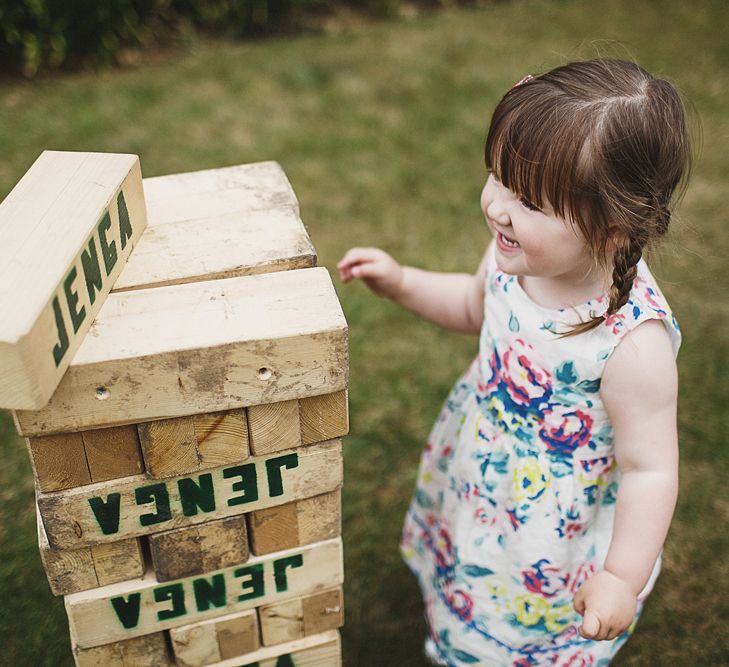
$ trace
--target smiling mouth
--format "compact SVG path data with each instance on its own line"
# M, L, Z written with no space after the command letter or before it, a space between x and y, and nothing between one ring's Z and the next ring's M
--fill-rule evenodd
M498 234L499 241L505 246L509 248L520 248L520 244L518 242L514 241L503 235L500 231Z

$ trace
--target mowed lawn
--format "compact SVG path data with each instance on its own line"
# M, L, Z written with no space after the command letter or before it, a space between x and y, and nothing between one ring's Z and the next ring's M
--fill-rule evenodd
M728 353L729 305L727 212L729 208L729 5L723 2L563 1L507 2L389 22L357 25L342 32L248 43L200 42L177 54L157 54L135 68L0 83L0 195L4 196L44 148L139 153L146 177L270 159L280 160L293 185L322 264L331 269L350 244L378 244L408 263L441 270L472 271L488 239L477 201L484 176L482 144L489 115L503 91L523 76L571 59L602 54L633 57L650 70L675 80L692 103L703 132L703 146L695 162L692 184L676 214L671 238L654 253L654 269L675 309L686 336L680 358L681 494L666 548L664 571L635 634L615 665L729 665L729 538ZM351 434L346 440L344 514L346 625L343 632L345 663L350 666L422 666L423 612L415 583L398 558L398 537L423 444L445 394L476 351L476 340L443 332L370 295L362 285L343 286L334 280L350 326L350 386ZM9 413L0 413L1 476L0 481L0 628L2 665L72 665L62 601L50 596L37 552L31 471L23 443L15 434Z

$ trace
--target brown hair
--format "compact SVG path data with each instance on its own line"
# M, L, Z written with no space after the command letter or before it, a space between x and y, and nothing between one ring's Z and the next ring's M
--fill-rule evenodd
M665 234L669 225L671 199L679 183L685 185L690 163L688 131L682 101L676 89L666 81L656 78L633 62L611 59L598 59L567 64L519 84L506 93L494 111L485 146L486 167L509 189L540 208L549 203L556 214L578 227L596 260L604 264L610 251L613 255L612 278L606 315L614 314L627 302L643 249L652 241ZM574 327L568 334L576 334L596 327L603 317L595 317Z

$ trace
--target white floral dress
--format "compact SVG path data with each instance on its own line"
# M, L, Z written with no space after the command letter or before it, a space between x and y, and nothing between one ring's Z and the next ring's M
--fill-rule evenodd
M580 618L572 608L573 595L583 582L603 566L611 536L619 477L613 451L613 431L598 392L606 361L624 335L649 318L664 321L676 352L680 343L680 329L645 263L641 261L628 303L597 328L575 337L559 338L564 322L574 321L574 312L541 308L526 295L515 276L503 273L492 264L487 276L485 315L477 358L452 390L435 424L422 457L415 493L405 523L401 548L406 562L417 576L422 590L430 633L429 650L435 661L447 665L598 667L608 664L635 626L613 641L594 642L578 636ZM605 297L577 306L576 311L583 319L606 310ZM660 570L657 562L650 580L639 598L639 611Z

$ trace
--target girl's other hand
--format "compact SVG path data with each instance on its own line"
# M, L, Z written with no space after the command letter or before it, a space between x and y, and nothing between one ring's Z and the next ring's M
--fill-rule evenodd
M378 295L390 298L395 298L401 288L403 280L403 267L387 253L377 248L371 247L357 247L349 249L337 265L340 278L344 283L348 283L354 278L362 279L371 290Z
M576 594L573 603L574 608L583 618L579 631L584 638L596 640L612 640L627 630L633 621L636 612L637 602L636 596L627 582L607 571L603 570L597 573L582 585Z

